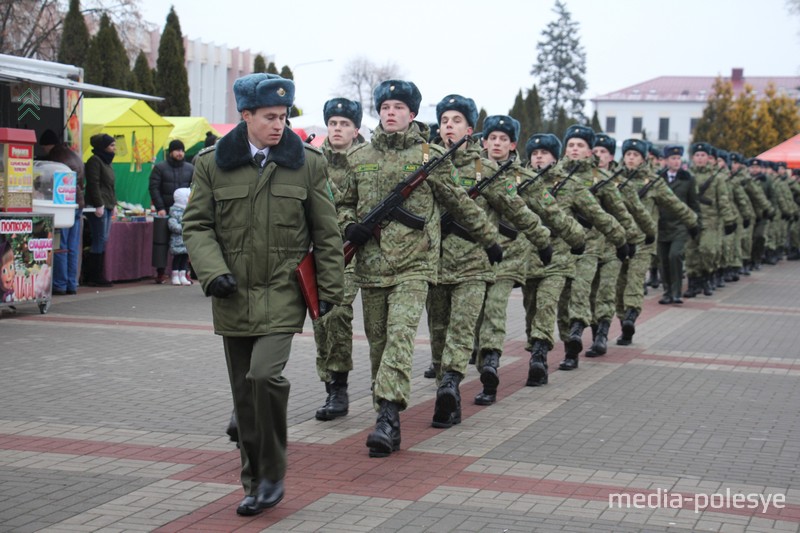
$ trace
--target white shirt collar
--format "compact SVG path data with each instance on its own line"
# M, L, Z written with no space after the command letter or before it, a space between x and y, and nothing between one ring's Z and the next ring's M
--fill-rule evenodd
M261 166L263 166L268 158L269 154L269 147L265 147L265 148L260 150L254 145L249 141L248 142L250 147L251 155L254 159L256 153L261 152L265 155L265 159Z

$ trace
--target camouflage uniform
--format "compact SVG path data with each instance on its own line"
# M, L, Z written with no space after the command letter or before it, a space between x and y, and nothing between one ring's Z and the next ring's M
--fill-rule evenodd
M761 172L753 176L752 184L746 189L750 194L754 204L757 208L764 207L761 219L757 221L754 231L751 261L756 269L760 268L761 262L767 251L767 242L770 226L775 219L779 217L776 207L773 202L774 194L771 183L763 172ZM766 201L766 206L762 203Z
M732 203L731 208L735 215L736 219L736 228L734 232L728 235L723 235L720 264L717 273L717 287L724 287L724 281L732 281L732 278L726 273L733 269L737 271L741 265L741 259L740 244L744 218L736 200L736 193L730 179L732 173L725 167L717 177L722 179L721 186L725 188L728 197Z
M431 337L432 358L439 380L446 371L454 371L464 376L473 347L474 335L488 285L496 282L496 274L507 263L516 264L514 253L507 253L509 247L504 247L504 260L493 269L488 260L486 253L481 246L455 235L443 236L439 278L437 284L432 287L428 297L428 318ZM493 224L497 225L500 216L512 223L527 239L520 236L515 240L532 242L537 249L546 247L549 243L550 232L541 223L538 217L527 208L524 201L517 195L515 185L504 176L498 176L475 200L487 213ZM453 159L459 182L466 189L473 187L483 177L494 174L498 166L487 159L481 158L479 145L472 145L467 149L458 151ZM502 319L502 334L496 334L494 329L488 339L501 338L499 346L488 345L484 347L501 353L505 334L505 320ZM489 317L494 325L494 307L490 305ZM478 364L481 369L484 349L480 351ZM503 304L503 317L506 312Z
M734 244L733 259L726 281L738 279L738 273L743 272L745 259L750 257L752 245L752 235L756 217L755 211L742 181L742 174L747 171L741 168L734 173L733 171L728 179L730 190L740 216L737 222L736 239Z
M426 219L424 230L418 231L393 220L383 227L379 241L373 238L358 249L354 280L361 289L364 312L365 332L369 343L375 406L378 411L381 399L396 404L401 411L408 405L414 340L428 292L428 283L437 283L440 254L440 203L486 248L497 241L497 231L477 204L471 200L457 181L455 169L449 162L440 166L409 197L402 205L407 211ZM340 226L344 231L350 223L357 222L394 189L398 182L423 164L427 146L432 157L444 152L437 146L426 144L429 134L428 126L413 121L408 130L386 134L381 126L377 127L370 143L357 146L348 153L349 169L340 202Z
M321 381L328 383L332 379L331 372L347 372L352 371L353 303L358 293L358 288L353 279L354 275L355 263L351 262L345 269L345 294L342 304L333 308L330 312L321 319L313 322L314 335L317 348L316 368ZM320 147L328 162L328 174L337 197L338 191L343 185L348 167L346 153L334 151L327 138Z
M789 245L790 249L787 259L794 260L800 259L800 216L795 216L790 225L789 232ZM794 179L789 179L788 184L793 196L794 201L796 206L800 207L800 183Z
M794 201L793 195L788 183L789 181L787 176L776 176L774 182L778 204L781 211L781 216L778 222L776 217L778 229L775 236L776 240L776 249L782 257L785 250L788 240L790 222L798 215L798 208Z

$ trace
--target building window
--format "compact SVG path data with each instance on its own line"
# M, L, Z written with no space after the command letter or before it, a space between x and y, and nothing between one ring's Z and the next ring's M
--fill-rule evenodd
M632 124L632 133L637 134L638 134L642 133L642 129L643 121L642 117L633 117Z
M669 118L659 118L659 129L658 140L669 140Z
M606 119L605 132L608 133L615 133L616 129L616 117L612 116L607 116Z
M692 133L693 134L700 119L698 118L693 118L691 119L690 120L690 133Z

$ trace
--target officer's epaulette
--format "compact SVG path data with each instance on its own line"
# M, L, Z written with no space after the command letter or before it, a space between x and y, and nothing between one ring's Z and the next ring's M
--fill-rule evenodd
M198 158L206 154L215 150L216 146L217 145L211 145L213 146L206 147L201 150L196 156Z
M366 143L355 144L349 148L346 154L347 157L349 157L353 154L369 145L370 143Z
M303 143L305 149L309 150L316 153L323 156L323 152L318 148L312 145L307 143Z

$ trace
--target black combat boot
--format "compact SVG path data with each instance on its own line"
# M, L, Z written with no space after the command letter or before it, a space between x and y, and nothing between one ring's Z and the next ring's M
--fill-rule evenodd
M473 365L476 363L478 352L477 348L473 348L468 364Z
M725 288L726 284L724 278L724 269L721 268L716 271L715 278L715 287L718 288Z
M235 409L231 414L228 426L225 433L229 436L231 442L236 442L238 447L239 438L238 429L238 423L235 414Z
M763 260L763 264L774 266L778 263L775 250L767 249Z
M326 384L326 388L328 395L325 404L316 411L315 418L324 421L331 420L348 415L349 401L347 390L348 388L348 372L331 372L332 381Z
M607 352L607 339L610 326L610 321L605 319L599 321L597 328L597 332L593 343L590 349L585 353L586 357L599 357L605 355Z
M688 285L686 290L683 295L684 298L693 298L697 296L698 292L698 281L696 277L690 276L688 279Z
M787 255L787 260L793 261L800 260L800 248L791 248L788 254Z
M732 267L729 269L730 273L730 281L733 282L737 282L740 280L739 273L739 268L735 267Z
M548 384L548 371L547 354L550 348L547 342L543 340L535 339L532 346L528 375L526 386L539 386Z
M573 353L577 356L583 350L582 339L582 333L586 326L582 321L576 320L571 323L568 338L566 342L567 352L569 353Z
M713 281L713 274L707 274L702 278L702 291L705 296L709 296L713 295L713 290L714 292L715 285Z
M437 390L432 426L436 428L448 428L461 423L461 403L459 385L463 377L460 373L454 371L448 370L444 374Z
M649 278L647 284L648 285L653 288L658 288L660 283L659 278L658 269L657 267L653 268L651 267L649 271Z
M425 378L432 379L436 377L437 373L437 367L440 365L436 365L433 363L431 363L428 369L426 369L423 375Z
M399 406L398 404L382 398L379 403L379 409L375 429L368 435L366 444L369 449L369 456L382 458L390 455L391 453L400 449L401 438L400 429Z
M635 322L638 317L639 312L632 308L626 310L625 316L621 319L622 335L616 339L616 344L619 345L626 346L632 344L632 339L635 333Z
M474 403L478 405L492 405L496 400L496 394L499 383L499 359L501 354L495 350L486 352L482 359L482 367L480 370L480 378L483 385L483 390L474 399Z

